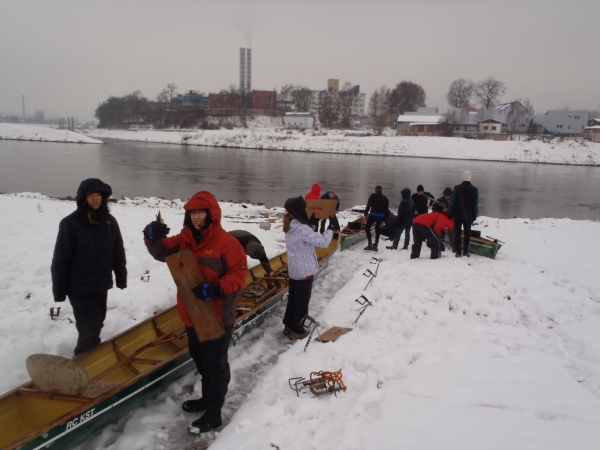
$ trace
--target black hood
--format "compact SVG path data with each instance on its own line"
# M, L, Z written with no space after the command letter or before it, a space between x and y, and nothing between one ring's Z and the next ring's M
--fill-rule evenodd
M107 196L112 194L112 189L108 184L104 183L99 179L95 178L91 178L85 180L81 182L76 195L76 203L79 204L81 200L85 199L87 195L93 193L98 192L102 194L107 194Z
M401 192L402 199L409 199L411 195L411 190L408 188L404 188Z
M452 189L450 187L446 187L443 192L443 194L444 196L449 195L449 196L452 195Z
M294 198L290 198L286 201L284 206L286 210L292 217L300 222L300 223L308 225L310 224L306 210L307 205L306 202L302 196Z

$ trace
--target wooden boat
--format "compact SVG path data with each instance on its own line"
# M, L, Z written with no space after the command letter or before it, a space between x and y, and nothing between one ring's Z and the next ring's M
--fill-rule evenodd
M0 397L0 449L5 450L35 450L50 447L62 449L71 448L120 418L172 383L174 379L194 369L195 365L188 352L185 328L178 316L176 308L172 307L127 330L89 351L74 358L75 362L84 369L90 381L88 387L99 386L101 390L87 389L80 395L64 395L41 391L30 381ZM288 282L284 275L287 269L287 253L270 259L271 266L279 275L276 280L264 279L265 273L261 266L253 267L249 272L245 289L241 292L237 302L238 313L233 337L234 341L263 322L283 299L288 289ZM328 248L316 249L321 270L339 246L339 236L335 236Z
M365 221L364 217L361 217L349 223L341 231L341 236L340 251L343 251L355 244L366 239L365 226Z
M502 245L497 239L488 238L490 237L471 236L469 244L469 253L478 255L493 259L495 259ZM450 244L448 234L446 234L445 241L448 247Z

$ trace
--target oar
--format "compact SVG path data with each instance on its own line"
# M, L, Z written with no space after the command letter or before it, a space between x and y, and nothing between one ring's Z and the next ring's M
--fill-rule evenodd
M424 195L425 197L435 203L436 203L444 209L446 209L448 206L426 195Z

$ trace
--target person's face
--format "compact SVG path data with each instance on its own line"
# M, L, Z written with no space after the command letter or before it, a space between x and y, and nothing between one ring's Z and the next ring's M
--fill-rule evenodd
M444 195L444 197L448 202L450 199L450 195Z
M192 210L190 213L190 217L193 225L198 231L203 226L207 216L207 211L205 210Z
M86 196L86 200L89 206L94 210L96 210L100 208L102 202L102 198L101 194L96 192L97 193L91 193Z
M417 191L418 195L423 195L424 191Z
M330 199L334 199L335 196L335 192L334 191L330 191L329 194Z

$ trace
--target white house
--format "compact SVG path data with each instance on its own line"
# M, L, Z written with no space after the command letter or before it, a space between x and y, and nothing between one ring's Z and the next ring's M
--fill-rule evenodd
M533 116L533 121L551 133L560 134L582 134L588 123L589 117L589 111L584 111L549 110L544 114L537 114Z
M493 119L487 119L479 122L479 132L485 134L499 134L505 131L505 124L500 121Z
M446 116L441 114L433 115L408 115L406 114L398 116L397 123L397 128L398 132L425 133L434 133L438 131L440 123L445 122Z
M287 128L293 128L308 129L313 128L314 122L314 118L313 113L307 112L289 112L285 113L284 120L284 126Z
M584 130L584 138L592 142L599 143L600 143L600 125L592 125L594 126L585 127Z

